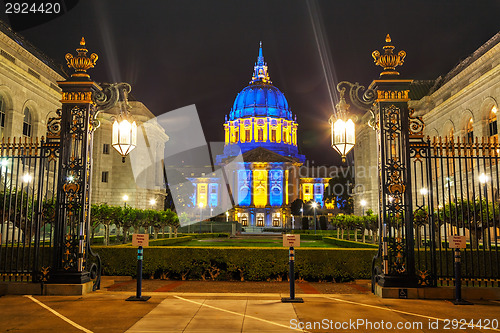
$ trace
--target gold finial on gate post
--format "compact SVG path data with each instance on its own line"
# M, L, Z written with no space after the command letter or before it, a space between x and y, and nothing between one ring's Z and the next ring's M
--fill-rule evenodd
M384 71L379 76L390 75L399 75L399 72L395 71L395 67L403 65L404 59L406 55L406 52L402 50L397 53L399 54L394 54L393 51L395 47L391 44L391 38L388 33L385 40L387 45L383 46L384 52L382 56L378 50L372 51L372 56L376 65L384 68Z
M90 75L86 73L87 70L94 67L96 62L98 59L98 54L92 53L89 58L87 55L88 50L85 46L85 40L83 36L80 42L80 47L75 50L78 52L77 56L73 56L72 54L68 53L66 54L65 58L67 61L68 68L72 68L76 71L70 77L77 78L90 79Z

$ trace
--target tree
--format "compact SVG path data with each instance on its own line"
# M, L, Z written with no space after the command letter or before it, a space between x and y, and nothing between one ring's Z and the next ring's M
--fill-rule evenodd
M323 198L324 202L331 201L335 202L336 206L345 214L352 214L354 211L354 204L352 196L353 190L353 179L352 172L349 168L349 170L343 170L344 172L340 172L334 177L329 180L329 185L325 190Z
M301 209L303 208L304 204L303 200L299 199L295 199L291 204L291 214L295 216L298 216L302 214Z
M327 217L325 215L321 215L319 218L319 222L321 230L327 230Z
M309 218L306 216L305 215L302 219L302 230L309 230Z

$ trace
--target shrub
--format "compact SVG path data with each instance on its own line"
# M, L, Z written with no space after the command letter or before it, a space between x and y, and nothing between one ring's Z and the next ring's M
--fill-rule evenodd
M378 245L374 244L363 243L352 241L344 240L332 237L324 237L323 240L324 242L345 248L378 248Z
M252 281L281 280L286 280L288 272L288 250L284 248L220 248L182 247L148 247L144 249L143 273L145 277L151 276L158 277L162 276L175 279L214 280L248 280ZM371 249L296 249L296 272L299 278L309 281L344 281L370 278L371 260L376 251ZM105 275L127 275L136 276L136 249L129 247L102 247L94 247L94 251L100 254L103 265L103 271Z

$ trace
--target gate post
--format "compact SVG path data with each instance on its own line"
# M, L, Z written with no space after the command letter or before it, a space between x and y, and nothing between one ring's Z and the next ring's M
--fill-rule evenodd
M383 268L382 273L378 279L378 285L385 287L416 287L418 279L415 272L412 198L410 169L409 120L409 111L408 106L410 85L414 80L401 79L395 67L403 64L406 53L400 50L398 54L393 54L394 46L392 46L390 36L387 34L384 55L375 50L372 54L376 64L385 68L378 79L373 81L370 88L376 92L376 112L378 147L379 201L380 230L382 239L388 246L383 248L382 258Z
M90 281L90 275L86 265L88 234L89 227L91 174L92 160L92 144L93 132L96 123L94 119L97 114L96 108L92 100L92 94L101 90L97 83L92 81L86 71L94 66L98 56L93 53L88 58L84 40L82 37L76 56L69 54L65 57L69 67L75 70L69 80L57 82L62 91L62 104L59 155L59 171L57 183L56 221L54 233L54 261L49 278L51 283L71 283L80 284Z

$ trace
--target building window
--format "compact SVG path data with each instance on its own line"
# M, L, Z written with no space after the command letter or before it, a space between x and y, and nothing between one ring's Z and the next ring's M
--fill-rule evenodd
M236 143L239 142L239 132L237 131L235 131L235 141Z
M489 136L492 137L498 137L497 118L497 114L496 116L497 110L495 106L494 105L491 109L489 118L488 122Z
M101 178L101 182L107 183L108 182L109 172L107 171L103 171L102 174Z
M109 150L110 146L109 144L103 144L103 149L102 153L105 154L109 154Z
M31 113L28 107L27 106L24 110L23 129L23 136L27 137L31 137L32 133L32 120Z
M279 227L280 225L279 219L278 218L274 218L273 221L273 227Z
M248 226L248 221L246 216L242 218L242 226Z
M271 132L271 140L272 142L276 142L276 131L274 128Z
M5 104L3 99L0 95L0 137L3 137L3 133L5 125Z
M263 217L259 217L261 216L257 217L257 221L256 226L259 227L264 227L264 221Z
M263 130L264 129L260 128L258 130L258 141L262 142L263 140L264 142L263 135Z
M251 138L250 131L251 130L247 129L245 131L245 141L247 142L251 141Z
M467 135L467 138L468 142L473 142L474 137L473 130L473 120L471 117L467 123L466 131Z

